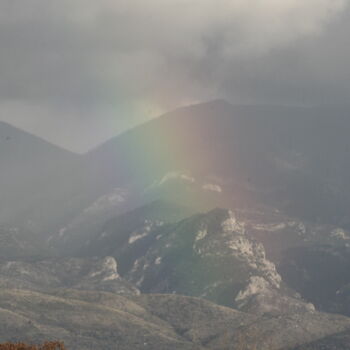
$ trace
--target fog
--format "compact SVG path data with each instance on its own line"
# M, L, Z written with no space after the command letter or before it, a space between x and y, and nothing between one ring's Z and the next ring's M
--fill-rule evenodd
M220 98L239 104L312 105L323 104L344 104L348 103L349 79L347 64L349 57L348 37L350 13L347 0L317 0L305 2L295 0L255 2L254 6L245 1L208 0L197 2L192 0L168 1L87 1L80 0L53 2L41 0L5 0L0 3L0 48L2 55L0 70L2 78L0 84L0 119L18 126L71 150L83 152L106 139L174 108L188 104Z

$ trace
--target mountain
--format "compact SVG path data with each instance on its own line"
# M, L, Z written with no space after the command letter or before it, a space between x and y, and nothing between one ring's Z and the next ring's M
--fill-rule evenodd
M312 303L317 309L349 315L349 292L350 279L348 275L349 263L348 257L350 232L335 226L317 224L291 217L270 208L255 210L242 209L238 210L215 209L206 213L193 215L193 209L182 207L176 204L163 201L157 201L120 215L109 221L92 236L86 237L84 235L63 237L63 251L69 251L69 247L75 247L69 254L87 257L96 256L104 257L110 255L117 259L121 275L147 293L177 293L206 298L217 303L247 310L254 309L255 313L276 313L279 309L288 310L313 308Z
M54 223L59 221L75 206L71 202L82 188L74 175L75 169L79 166L80 156L55 146L39 138L4 123L0 123L0 159L1 163L0 184L0 192L2 200L0 204L0 222L25 226L33 231L44 230ZM62 201L66 201L66 208L62 208Z
M317 308L331 312L340 313L350 316L350 294L348 272L350 268L350 245L346 243L350 236L349 236L343 245L339 243L335 245L327 244L318 244L296 247L285 252L283 260L280 266L280 270L289 286L295 289L306 298L313 301Z
M347 156L350 146L347 134L349 123L348 113L335 107L311 108L267 106L235 106L223 101L212 102L181 108L133 129L118 136L84 155L77 155L52 145L47 142L4 123L0 123L0 160L3 165L0 180L0 190L3 200L0 209L0 222L26 226L33 231L41 231L51 235L65 228L71 221L80 222L84 211L99 199L109 196L118 190L129 193L132 198L125 205L129 210L161 198L196 207L202 211L219 207L236 208L266 206L276 208L292 216L348 228L347 208L350 203L350 187L347 180L350 174L350 162ZM112 215L104 215L103 220L108 220Z
M31 343L41 343L48 339L64 341L68 349L162 349L166 350L179 349L205 350L238 349L285 350L298 346L308 345L330 339L346 336L350 329L350 319L342 316L318 312L301 301L286 296L269 286L264 277L252 277L250 285L240 293L238 300L244 304L244 312L217 305L203 299L186 297L178 295L154 294L140 295L137 289L120 277L117 268L117 262L111 257L103 258L73 258L27 261L8 261L0 264L0 343L24 341ZM274 305L275 309L271 309L260 311L261 305ZM273 297L268 304L257 299ZM260 291L262 280L264 289ZM347 347L337 347L342 350Z
M6 124L0 124L0 160L3 165L0 176L0 241L0 341L42 341L48 338L65 340L70 348L100 348L219 349L232 348L285 349L337 345L340 350L348 338L350 323L347 317L324 312L349 315L350 222L347 211L350 203L348 115L333 108L306 108L263 106L233 106L223 101L213 102L182 108L128 131L84 155L72 154Z
M54 247L55 250L62 249L71 253L86 256L102 256L111 255L122 259L120 268L122 272L126 271L127 267L134 262L130 260L135 255L142 254L137 248L139 241L144 246L144 239L156 229L170 223L175 223L185 218L194 213L193 209L170 202L158 200L117 216L104 223L100 230L96 231L88 238L85 233L78 235L64 236L61 246L59 240ZM125 260L120 254L123 250L125 253Z
M95 172L96 183L100 183L101 179L107 187L130 185L143 189L168 175L181 174L180 179L189 183L199 182L202 187L215 189L220 192L220 206L227 207L254 205L258 202L275 207L291 215L338 225L349 225L346 210L350 202L350 188L348 180L350 173L350 161L347 155L350 148L350 141L347 134L350 122L348 112L331 107L319 107L233 106L223 101L214 101L208 103L182 108L133 129L109 141L85 155ZM192 201L203 204L194 192ZM208 200L207 209L213 208ZM176 191L172 191L171 195L176 197Z
M154 203L122 215L108 222L105 226L94 238L81 242L78 254L85 256L113 256L118 261L121 275L146 293L175 293L205 298L220 304L248 310L254 302L255 313L276 312L276 302L279 298L285 309L307 309L313 307L302 300L284 285L274 263L267 259L264 246L246 233L244 225L238 221L233 212L222 209L216 209L204 214L197 214L186 218L184 208L165 202L154 202Z
M121 191L114 190L114 198L117 202L113 204L109 201L104 200L112 196L104 196L87 209L81 214L49 239L49 245L52 251L62 255L67 255L82 254L86 256L97 255L102 256L113 255L113 251L118 244L122 245L129 239L129 235L138 231L143 234L141 231L149 230L149 225L151 227L170 222L175 222L188 216L194 214L195 210L185 206L170 202L161 200L157 200L146 204L130 211L125 210L130 204L130 198ZM101 206L102 201L106 204ZM100 234L103 237L96 237Z

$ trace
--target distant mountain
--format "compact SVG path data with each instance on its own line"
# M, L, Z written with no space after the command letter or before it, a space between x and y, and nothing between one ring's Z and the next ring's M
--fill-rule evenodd
M1 164L0 179L0 193L1 197L0 210L0 222L10 223L16 225L26 226L35 231L48 229L52 224L63 219L75 205L74 197L79 195L82 188L75 176L75 171L80 165L80 157L70 152L55 146L37 137L4 123L0 123L0 160ZM65 201L66 209L62 208L62 201Z
M56 162L57 170L59 172L62 162L74 161L77 157L76 155L68 151L58 147L38 137L3 122L0 122L0 145L1 143L0 154L3 167L1 173L3 181L6 177L2 175L10 173L13 170L19 170L11 175L17 178L24 175L20 170L26 170L39 171L38 167L44 169L53 168ZM32 173L28 173L27 176L31 177Z
M279 209L289 215L344 227L350 227L347 210L350 203L350 160L347 155L350 148L350 140L347 134L350 122L348 113L332 107L315 108L260 106L233 106L223 101L215 101L193 106L181 108L133 129L114 138L85 155L76 155L4 123L0 123L0 160L2 165L0 177L0 195L4 198L0 206L0 222L23 223L33 230L54 234L79 217L81 213L99 199L110 195L116 189L130 192L134 200L127 203L127 208L132 209L151 201L162 198L185 205L198 207L201 211L221 207L238 208L265 205Z
M85 155L95 172L96 182L103 181L106 186L112 187L129 184L142 189L169 174L188 174L181 180L190 182L199 181L206 189L215 189L220 191L222 208L255 204L261 202L278 208L292 215L324 222L349 225L347 209L350 202L350 159L348 155L350 148L350 140L348 136L350 121L349 113L329 107L315 108L260 106L233 106L223 101L214 101L208 103L182 108L133 129L109 141ZM196 202L203 202L200 197Z

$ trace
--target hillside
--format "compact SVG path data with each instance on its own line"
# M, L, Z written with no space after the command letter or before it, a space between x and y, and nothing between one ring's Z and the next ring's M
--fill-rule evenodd
M41 231L51 227L54 223L63 219L69 209L62 208L62 201L72 200L71 204L74 208L74 197L82 189L74 174L76 168L80 166L80 156L55 146L37 137L4 123L0 123L0 160L1 164L0 187L0 192L2 200L0 204L0 222L8 223L14 226L25 226L34 231Z
M350 162L346 154L350 146L347 115L339 113L331 119L332 109L259 106L233 106L223 101L213 102L182 108L139 126L109 141L85 155L73 154L5 124L0 124L0 160L4 166L0 179L0 191L3 199L0 216L0 341L33 341L38 344L48 339L65 341L69 349L115 348L122 349L239 349L240 344L261 350L285 350L300 346L309 347L337 345L342 350L350 329L349 316L350 223L348 219Z
M228 207L250 205L260 202L274 206L290 214L314 220L337 224L347 224L346 208L349 203L350 188L347 180L350 174L350 164L347 153L350 148L350 142L347 133L350 121L346 112L332 108L311 108L264 106L234 106L222 101L214 101L176 110L150 122L135 128L109 141L87 154L90 164L96 172L96 182L102 177L105 186L130 185L144 187L162 179L167 174L176 172L187 174L187 179L193 178L205 185L218 185L221 189L221 206ZM199 198L191 201L202 202ZM207 204L210 210L210 200ZM171 196L177 195L172 191Z
M15 342L19 340L40 343L47 339L59 339L64 341L68 349L139 349L199 349L206 350L239 349L243 343L242 350L257 343L260 350L280 350L322 338L328 335L341 332L350 328L350 321L344 317L317 313L307 313L281 318L261 318L226 308L198 299L167 295L145 296L129 298L101 292L89 292L69 290L61 290L51 295L28 291L0 289L0 342L10 341Z

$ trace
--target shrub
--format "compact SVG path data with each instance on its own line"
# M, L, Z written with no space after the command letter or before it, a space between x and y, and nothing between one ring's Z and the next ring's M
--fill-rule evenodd
M0 344L0 350L66 350L64 343L60 342L45 342L44 344L40 345L30 345L23 343L8 343Z

